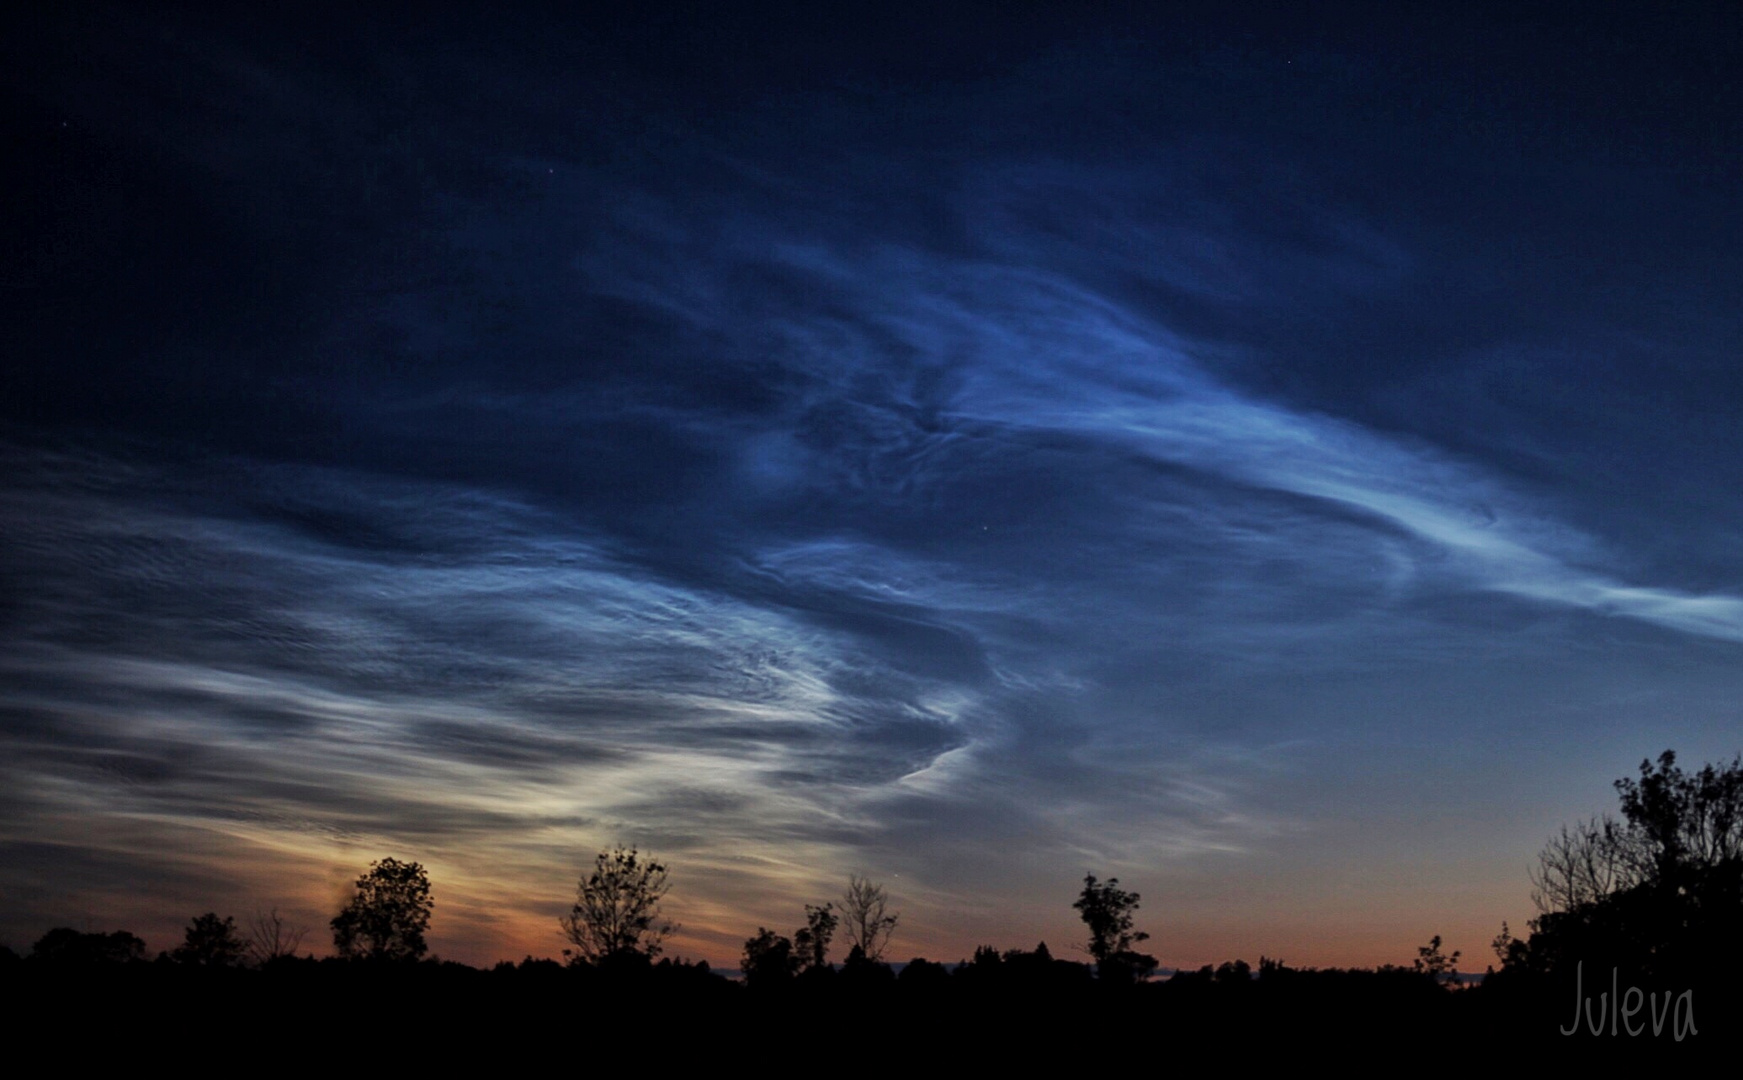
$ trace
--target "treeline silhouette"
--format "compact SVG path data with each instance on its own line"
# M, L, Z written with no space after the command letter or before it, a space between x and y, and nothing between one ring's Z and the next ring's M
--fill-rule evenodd
M1053 1032L1081 1051L1104 1039L1230 1050L1341 1047L1420 1056L1469 1049L1656 1056L1707 1051L1735 1040L1738 960L1743 960L1743 758L1686 774L1669 751L1616 785L1622 817L1601 816L1563 829L1545 848L1530 876L1539 913L1521 939L1504 926L1492 944L1495 960L1480 982L1466 983L1437 935L1409 963L1372 969L1302 969L1265 956L1152 978L1157 960L1137 949L1149 936L1134 927L1140 896L1088 874L1074 907L1085 925L1084 962L1057 957L1044 942L1029 950L985 946L949 965L925 958L885 962L901 920L882 886L854 874L841 898L803 906L804 921L790 936L762 927L746 940L737 978L661 953L676 927L661 916L669 869L630 847L599 853L559 928L570 945L563 960L529 958L484 969L428 958L424 935L435 902L423 867L389 858L371 865L331 923L335 955L322 960L298 951L305 932L273 912L254 915L245 928L212 912L192 919L180 946L148 959L145 942L131 933L50 929L22 956L0 946L0 976L19 1020L77 1010L104 1017L104 1031L157 1031L198 1017L218 1039L256 1029L262 1019L315 1013L331 1019L364 1018L406 1035L451 1040L582 1022L606 1032L673 1033L740 1047L740 1055L838 1052L844 1029L863 1039L925 1038L966 1060L1054 1060ZM848 945L844 961L830 959L837 942Z

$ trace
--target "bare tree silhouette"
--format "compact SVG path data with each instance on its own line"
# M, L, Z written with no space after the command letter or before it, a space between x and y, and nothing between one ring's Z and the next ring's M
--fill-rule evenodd
M848 887L842 898L841 926L850 946L858 948L868 961L879 962L898 923L899 913L889 913L887 891L866 878L851 874Z
M295 955L307 931L307 927L293 926L283 920L276 907L267 912L256 911L249 919L248 953L255 963L262 965Z

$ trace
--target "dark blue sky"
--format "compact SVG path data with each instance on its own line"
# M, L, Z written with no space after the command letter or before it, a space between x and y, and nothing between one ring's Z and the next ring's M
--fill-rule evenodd
M437 951L470 961L552 952L577 871L603 846L635 842L672 866L679 953L730 962L757 925L792 925L857 871L885 882L903 915L899 955L1077 940L1069 903L1086 871L1134 886L1165 966L1271 954L1308 964L1402 962L1435 932L1476 958L1501 922L1531 915L1525 866L1556 824L1609 807L1609 781L1670 746L1692 763L1737 752L1743 651L1741 17L1704 11L1611 13L1594 6L1196 8L1133 15L880 8L863 16L699 6L644 13L439 16L327 9L211 18L83 6L35 15L6 37L8 355L1 398L0 935L18 949L54 924L126 925L166 948L192 913L278 906L318 929L366 862L390 853L433 869Z

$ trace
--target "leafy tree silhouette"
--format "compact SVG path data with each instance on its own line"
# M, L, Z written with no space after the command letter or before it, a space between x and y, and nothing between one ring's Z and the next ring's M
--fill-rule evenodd
M669 890L667 867L657 861L642 858L636 848L619 847L597 854L593 872L578 883L577 900L570 912L559 919L565 937L573 944L574 950L563 950L573 963L599 963L614 958L637 957L650 960L662 951L663 943L678 927L662 919L660 903Z
M172 959L179 963L207 967L229 967L240 963L249 951L249 945L238 933L235 919L231 917L219 918L215 913L209 912L195 918L185 931L184 943L170 954Z
M801 967L808 969L820 969L828 967L828 955L831 943L841 918L835 913L833 904L827 902L821 906L805 905L806 925L797 930L793 938L793 945Z
M768 929L759 927L758 933L745 941L741 970L747 984L753 986L765 986L790 980L799 970L801 957L795 953L793 941Z
M1418 956L1413 962L1414 970L1429 977L1438 985L1449 985L1455 981L1457 974L1457 965L1462 954L1457 949L1449 956L1442 953L1442 938L1435 934L1428 945L1417 948Z
M331 922L335 948L342 957L389 961L416 961L426 953L425 935L433 908L429 878L419 863L387 858L371 863L371 869L357 879L353 896Z
M1503 921L1500 932L1491 940L1491 949L1504 967L1523 965L1527 951L1527 943L1514 936L1507 921ZM1494 968L1490 966L1489 973L1493 972Z
M1139 907L1139 894L1119 889L1117 877L1102 883L1092 874L1086 874L1083 890L1073 905L1090 931L1088 950L1097 963L1098 978L1115 982L1131 982L1146 979L1158 964L1155 958L1135 951L1132 946L1149 938L1147 933L1133 931L1133 914Z

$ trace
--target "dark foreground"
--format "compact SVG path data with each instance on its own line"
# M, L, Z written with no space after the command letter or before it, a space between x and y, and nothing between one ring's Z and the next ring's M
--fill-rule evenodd
M1731 1058L1738 1044L1736 995L1716 986L1687 987L1688 994L1631 995L1622 980L1612 1009L1610 972L1580 983L1587 1006L1576 1034L1564 1035L1575 1010L1576 988L1499 976L1482 986L1452 991L1413 971L1300 971L1271 966L1257 978L1225 969L1126 987L1097 983L1080 964L1024 972L910 963L899 977L879 964L746 986L696 965L664 963L607 971L534 961L482 970L451 963L382 964L285 959L262 969L192 967L161 962L85 967L14 963L1 976L15 1039L49 1039L77 1059L153 1060L169 1049L188 1062L390 1061L396 1057L502 1067L555 1054L577 1069L628 1057L653 1072L678 1059L714 1059L787 1072L824 1060L871 1069L942 1064L1093 1068L1209 1054L1226 1063L1305 1056L1354 1064L1457 1068L1514 1060L1593 1059L1607 1064L1704 1063Z

